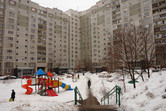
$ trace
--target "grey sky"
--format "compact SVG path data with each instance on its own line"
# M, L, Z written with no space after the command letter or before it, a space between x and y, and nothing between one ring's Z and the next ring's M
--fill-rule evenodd
M46 7L53 8L57 8L63 11L67 11L68 9L72 9L80 11L83 11L90 8L92 6L96 4L96 2L100 1L98 0L30 0L32 1L39 4L40 5Z

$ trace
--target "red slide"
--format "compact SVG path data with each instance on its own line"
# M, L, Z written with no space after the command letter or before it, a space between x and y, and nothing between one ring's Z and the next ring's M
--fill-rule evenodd
M46 90L49 96L58 96L54 91L53 89L49 90Z
M33 80L29 79L27 80L27 84L22 85L22 88L24 88L28 90L24 93L28 95L32 93L33 89L30 87L27 86L31 86L32 81Z

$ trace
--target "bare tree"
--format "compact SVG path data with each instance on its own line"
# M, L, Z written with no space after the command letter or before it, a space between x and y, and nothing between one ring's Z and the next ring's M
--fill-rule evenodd
M152 31L152 25L148 26L150 27L145 27L144 25L139 27L142 27L140 28L141 30L141 34L140 34L142 41L142 49L140 53L141 53L142 57L143 64L141 65L145 66L143 68L148 70L148 78L150 78L150 66L151 68L154 64L154 63L156 56L155 48L155 44Z
M135 76L135 74L137 67L140 67L140 64L142 60L146 61L146 67L150 67L151 64L154 59L154 48L151 47L155 44L153 44L153 41L149 41L153 39L153 36L151 36L151 32L150 28L145 28L145 25L141 25L137 26L132 25L127 27L119 29L118 31L114 32L114 38L116 38L116 40L114 40L114 42L113 46L110 46L109 49L109 53L106 59L107 63L108 64L110 65L112 70L119 69L123 69L123 68L127 69L131 79L133 82L133 87L136 88L136 87L135 83L137 79ZM141 75L141 76L143 80L142 72Z

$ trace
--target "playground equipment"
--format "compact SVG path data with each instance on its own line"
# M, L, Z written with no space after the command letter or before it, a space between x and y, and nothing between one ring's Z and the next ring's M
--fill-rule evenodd
M27 83L28 84L22 85L22 89L23 88L27 89L28 90L24 93L28 95L32 93L33 89L30 87L28 86L31 86L32 81L33 80L29 79L28 78Z
M35 87L35 92L37 87L38 89L37 88L38 94L43 95L45 92L45 96L47 92L48 96L58 96L53 89L55 88L59 88L59 86L60 86L65 89L68 90L73 90L70 85L68 85L58 80L53 80L53 74L51 74L49 70L49 72L47 72L47 74L41 69L40 69L34 74L39 76L37 77L35 77L35 84L32 84L32 79L28 79L27 82L28 83L21 86L26 89L27 89L27 93L26 91L25 94L31 94L33 90L31 87L28 86L34 85Z

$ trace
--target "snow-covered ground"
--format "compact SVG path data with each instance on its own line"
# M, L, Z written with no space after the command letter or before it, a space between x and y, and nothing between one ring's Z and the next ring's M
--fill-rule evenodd
M138 79L139 83L136 84L136 89L133 88L133 85L128 83L130 77L126 77L125 82L126 88L126 92L124 92L123 84L122 80L121 82L122 77L118 77L118 73L113 73L111 78L99 78L98 75L86 72L84 77L81 73L80 75L80 79L76 80L78 81L73 83L72 78L66 78L66 76L62 77L65 79L61 80L61 81L69 85L74 89L76 85L77 86L84 100L85 99L86 99L88 95L87 82L89 77L92 83L91 86L91 90L93 94L98 100L101 104L101 98L116 85L120 86L122 88L121 101L121 105L120 110L125 111L166 111L166 99L161 98L163 97L161 96L166 95L166 72L162 72L152 73L151 77L149 80L146 75L144 77L146 82L142 82L141 78ZM55 111L77 111L78 107L74 104L74 90L70 91L63 90L60 86L60 91L57 96L53 97L45 96L41 96L35 93L35 87L33 86L29 86L34 89L32 94L28 95L25 95L26 89L21 88L21 84L26 84L26 79L22 80L22 83L20 79L14 79L12 80L0 80L0 111ZM16 93L16 98L14 102L9 102L10 94L11 96L12 89L14 89ZM110 104L115 105L115 95L114 95L110 97Z

